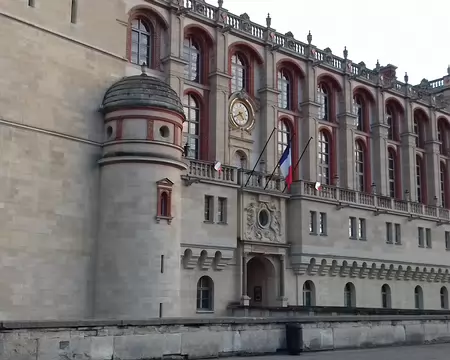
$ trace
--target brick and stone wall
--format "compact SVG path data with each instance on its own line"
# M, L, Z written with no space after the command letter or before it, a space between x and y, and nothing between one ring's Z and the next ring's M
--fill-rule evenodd
M285 319L250 318L182 319L161 319L141 321L90 321L56 322L0 322L1 343L0 350L0 359L11 360L34 360L63 359L94 360L134 360L170 358L187 358L192 359L232 355L244 355L272 353L285 350L285 325L290 322L299 322L303 324L303 347L305 351L325 350L396 345L450 342L449 316L350 316L328 317L322 316Z

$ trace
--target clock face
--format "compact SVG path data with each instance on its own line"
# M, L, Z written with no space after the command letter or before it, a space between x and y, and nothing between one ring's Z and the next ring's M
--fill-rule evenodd
M248 107L242 102L238 101L236 101L233 105L231 111L231 115L233 120L237 125L242 127L246 125L249 121L249 117L250 115Z

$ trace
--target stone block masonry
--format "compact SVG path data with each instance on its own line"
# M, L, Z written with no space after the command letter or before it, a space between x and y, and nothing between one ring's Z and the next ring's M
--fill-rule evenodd
M221 356L267 354L283 351L285 347L285 325L290 322L303 323L303 351L328 350L400 345L450 342L450 316L353 316L303 317L288 319L260 318L226 318L204 319L180 318L147 320L143 321L115 321L29 322L0 322L0 360L41 360L64 359L91 360L142 360L180 357L190 359L208 358Z

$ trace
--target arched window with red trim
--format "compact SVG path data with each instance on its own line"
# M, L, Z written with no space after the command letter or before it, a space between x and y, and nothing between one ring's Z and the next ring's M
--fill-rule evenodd
M416 158L416 190L417 202L422 203L426 202L425 201L425 188L424 175L425 177L424 168L423 158L417 155Z
M201 111L199 101L191 94L186 94L183 99L184 106L186 119L183 123L183 146L187 146L188 152L185 156L194 159L199 159L200 153L200 119Z
M154 38L155 30L152 25L150 21L140 16L131 21L131 48L130 59L131 63L139 65L144 65L144 64L148 67L153 67L153 58Z
M195 82L200 83L202 79L201 78L201 47L193 36L190 36L184 39L184 60L188 62L185 66L184 73L185 79Z
M327 132L323 130L319 132L318 145L318 158L319 162L318 181L323 184L331 184L331 145L330 136Z
M403 106L394 98L391 98L386 101L385 108L386 124L388 127L388 140L400 142L400 133L401 119L403 118L404 112Z
M232 75L231 84L231 92L233 93L239 91L244 90L248 91L249 84L248 83L248 77L249 67L246 59L244 55L237 51L231 58L231 77Z
M416 135L416 141L415 139L416 147L422 149L423 149L425 145L426 137L426 126L428 118L427 117L424 112L420 109L416 109L414 112L413 125L414 134Z
M444 156L450 156L450 126L446 119L442 118L438 119L437 133L438 141L441 143L439 147L440 151L440 154Z
M292 87L290 74L284 69L278 71L278 91L280 92L278 96L278 106L283 109L287 109L291 110L292 104Z
M320 104L318 116L319 120L331 121L330 120L330 100L329 93L330 93L328 88L325 84L321 83L319 83L317 91L318 92L317 97L319 105Z
M359 139L355 143L355 166L356 184L355 188L357 191L364 192L366 189L366 160L365 147Z
M386 105L386 120L388 128L388 140L394 140L394 113L392 109L392 106L388 105Z
M282 119L279 121L278 132L278 158L280 159L284 151L288 145L292 135L291 129L290 125L286 119Z
M393 198L400 198L401 192L399 185L399 165L397 159L397 154L394 149L390 148L388 150L388 188L389 196Z
M356 94L353 99L354 113L357 116L356 121L356 126L357 130L362 131L364 131L364 107L363 109L364 103L360 95Z
M449 185L448 182L447 167L445 163L441 161L440 164L440 188L441 206L445 208L449 208L448 199L448 189Z

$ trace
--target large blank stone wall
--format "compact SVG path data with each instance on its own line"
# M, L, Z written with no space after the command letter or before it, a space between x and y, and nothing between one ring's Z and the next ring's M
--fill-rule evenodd
M45 322L5 322L0 324L0 359L21 360L73 359L82 360L129 360L160 359L167 356L193 359L218 356L273 353L285 349L285 325L290 322L299 322L303 324L304 351L325 350L396 345L450 342L449 316L343 316L338 317L308 317L291 319L237 318L205 319L164 319L131 322L119 321Z

